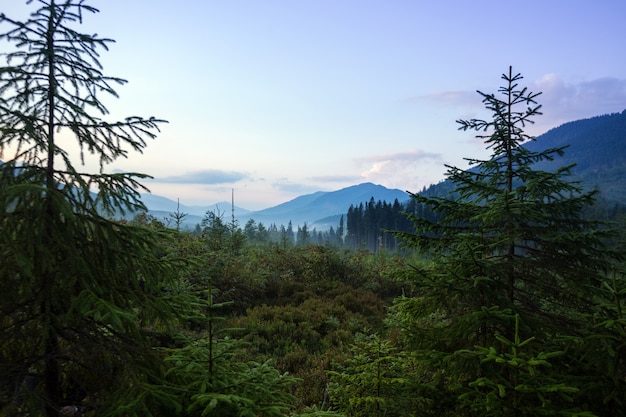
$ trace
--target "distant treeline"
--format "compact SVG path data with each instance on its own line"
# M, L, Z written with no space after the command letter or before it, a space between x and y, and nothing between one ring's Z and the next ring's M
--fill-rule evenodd
M351 205L347 213L345 246L354 249L359 248L373 251L384 250L395 251L401 249L399 240L392 235L391 231L414 232L414 227L408 215L414 215L432 220L436 220L434 214L421 204L416 203L414 198L403 204L396 199L391 203L380 200L376 201L372 198L368 203L362 203L357 206Z
M400 203L397 199L392 203L380 200L376 201L372 198L368 203L362 203L357 206L351 205L347 213L346 232L344 239L344 246L353 249L366 249L373 252L381 250L395 251L402 250L399 239L393 236L392 231L407 232L411 233L415 232L413 224L409 219L412 215L433 222L437 221L437 215L426 206L411 199L404 203ZM621 228L626 220L626 205L614 203L599 197L594 205L586 209L583 214L586 218L618 223ZM423 191L419 194L431 196L452 191L447 184L442 183L427 191Z
M274 224L266 225L251 219L241 228L236 224L230 224L219 214L208 212L202 224L197 225L195 232L199 234L203 230L220 230L225 234L235 233L252 245L277 245L282 247L296 246L319 245L367 250L373 252L384 251L399 251L403 250L400 240L393 235L393 231L415 233L411 216L425 219L432 222L437 222L437 215L430 210L428 206L417 202L412 198L402 203L397 198L391 203L384 200L376 200L372 197L369 201L350 206L346 215L342 215L336 228L331 226L328 230L320 231L305 224L294 228L290 221L287 226ZM618 221L621 228L626 220L626 205L610 202L600 196L594 205L585 209L584 217L605 221ZM451 196L453 192L451 185L445 181L420 192L420 195L431 197L444 195Z

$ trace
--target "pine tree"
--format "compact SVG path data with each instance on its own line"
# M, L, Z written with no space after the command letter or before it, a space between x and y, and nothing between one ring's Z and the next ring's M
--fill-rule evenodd
M311 233L305 221L302 227L298 226L298 227L296 235L296 241L298 246L306 246L311 243L310 242L311 238Z
M175 401L159 393L158 384L162 361L153 346L188 304L174 292L182 266L161 251L162 233L142 224L111 221L110 217L146 209L140 200L141 181L147 175L132 173L105 173L106 166L133 151L143 151L147 139L154 138L162 119L133 117L120 121L106 121L107 110L100 99L102 95L117 97L114 86L126 83L123 79L103 75L98 54L113 41L79 32L73 27L82 23L85 16L98 11L81 0L39 1L39 6L24 23L0 15L0 23L5 29L0 38L5 44L5 64L0 70L0 157L6 160L0 167L0 286L0 372L2 376L0 413L53 417L76 407L97 409L98 414L149 415L150 411L128 406L140 398L150 397L158 402ZM87 153L99 160L99 172L82 171ZM78 166L68 147L73 139L80 150Z
M237 355L243 355L242 342L228 338L218 339L210 336L190 343L182 348L173 350L166 360L169 366L168 377L172 383L172 395L179 395L186 409L177 410L163 410L165 415L175 413L181 416L269 416L284 416L296 400L290 392L297 380L287 374L282 374L268 361L261 363L250 361L244 362L238 359Z
M507 348L497 339L508 340L535 338L534 348L548 352L560 350L558 337L574 333L581 326L580 313L594 308L593 289L599 288L609 264L609 253L603 244L606 233L597 222L582 219L582 211L594 202L595 192L584 192L570 175L571 165L549 172L533 168L535 163L560 157L566 148L552 148L538 152L529 151L522 144L533 139L523 130L540 112L541 107L536 101L539 95L519 86L522 76L509 70L497 95L479 92L486 109L492 113L492 120L459 120L460 130L475 130L491 152L488 160L468 159L470 169L448 166L447 179L457 187L449 197L434 197L412 194L414 201L435 215L426 218L413 214L409 216L415 227L415 233L396 233L408 247L416 248L429 261L416 268L418 297L397 300L393 321L404 329L407 340L420 357L431 378L422 388L446 408L437 412L441 415L458 415L455 398L473 381L480 377L500 376L498 368L457 353L476 346L495 347L502 355ZM520 326L517 330L515 324L519 315ZM537 351L527 352L532 357Z
M404 352L397 351L390 341L382 339L377 335L369 335L357 334L355 343L351 348L351 355L343 365L335 364L334 370L328 372L330 384L328 389L331 401L335 409L349 416L365 416L369 417L411 415L418 406L419 401L413 394L411 378L411 361Z
M293 245L295 242L295 234L293 230L293 226L291 221L289 221L288 224L285 235L285 240L284 238L285 245L283 246Z
M338 247L342 247L344 243L344 217L345 216L341 215L337 229L336 234L336 243Z

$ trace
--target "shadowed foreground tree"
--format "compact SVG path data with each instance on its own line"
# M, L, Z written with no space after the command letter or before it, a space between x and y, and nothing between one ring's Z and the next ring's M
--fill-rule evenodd
M436 216L434 221L411 214L416 233L396 233L405 243L427 256L429 263L415 268L418 297L398 299L391 322L403 329L406 343L415 351L425 376L418 394L430 400L434 406L423 415L538 415L556 415L594 407L576 400L576 378L567 372L564 337L576 335L585 323L583 314L594 311L598 293L610 267L610 252L603 243L608 231L599 223L583 219L582 211L594 202L595 192L585 192L570 176L571 165L549 172L536 169L533 164L556 158L564 153L565 148L553 148L537 152L526 149L522 143L533 139L523 129L541 112L536 100L539 95L519 86L522 77L511 70L501 78L505 81L497 95L479 92L487 109L494 117L490 120L460 120L460 129L482 132L479 136L492 152L488 160L467 159L471 167L466 170L448 166L447 179L456 185L455 198L412 195L416 202L429 208ZM524 356L532 366L527 367L511 354L524 340ZM553 366L536 367L539 358L545 366L550 362ZM518 383L525 380L523 389Z
M187 311L188 298L173 291L183 266L174 259L164 256L159 244L160 232L138 224L121 224L108 219L114 215L145 209L139 198L140 181L146 175L131 173L106 173L103 168L132 151L142 151L148 139L154 138L162 119L133 117L120 121L106 121L107 110L100 100L101 95L117 96L113 87L126 81L102 74L98 53L113 41L77 32L72 27L97 10L80 0L38 2L39 7L24 23L0 16L2 49L6 51L0 71L0 153L4 162L0 167L0 376L0 414L7 415L54 416L83 407L82 413L92 409L99 414L149 415L149 411L139 407L175 400L158 392L162 361L154 346L158 345L159 335ZM81 171L86 153L98 160L101 169L96 173ZM71 155L72 146L78 145L79 155ZM136 398L147 399L138 406Z
M388 340L383 340L377 335L368 335L358 334L355 339L355 343L351 348L351 357L346 360L344 365L335 365L335 370L328 372L330 381L328 391L334 407L349 416L357 417L361 416L366 417L412 415L419 403L414 394L411 384L412 364L410 358L395 349Z

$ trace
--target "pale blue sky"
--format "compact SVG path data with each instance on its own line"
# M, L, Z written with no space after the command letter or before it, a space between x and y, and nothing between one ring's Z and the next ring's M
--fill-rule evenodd
M500 76L511 64L533 91L543 91L544 113L528 131L538 135L567 121L626 110L626 62L623 43L626 38L626 2L622 0L435 1L381 0L221 0L94 0L87 2L100 9L100 14L87 16L81 31L94 32L117 41L101 58L106 74L127 79L130 83L117 89L121 99L106 101L113 119L133 115L162 117L170 122L144 152L116 162L109 169L144 172L156 178L147 184L151 191L189 205L229 201L234 188L236 205L253 210L269 207L313 191L332 191L364 181L415 192L444 178L444 163L465 167L464 157L486 157L488 153L472 133L458 132L456 118L486 117L477 90L494 93L501 84ZM10 0L11 6L1 6L6 15L21 17L24 8L22 0Z

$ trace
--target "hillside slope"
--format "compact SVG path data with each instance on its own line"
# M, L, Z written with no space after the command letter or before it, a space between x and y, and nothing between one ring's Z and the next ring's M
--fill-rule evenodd
M546 132L524 146L533 151L566 146L563 157L558 158L553 161L535 164L534 168L551 171L570 164L577 164L572 170L573 180L581 181L583 188L588 190L598 188L603 198L610 202L626 203L626 109L622 112L569 122ZM423 193L431 196L436 195L444 195L452 188L447 180L426 189Z
M286 225L290 220L294 227L301 226L306 222L308 227L317 227L324 230L331 225L335 227L338 223L340 216L346 214L350 205L356 205L368 201L372 198L377 201L379 200L392 202L396 199L403 202L409 198L407 193L398 189L389 189L383 186L370 183L364 183L329 192L319 192L298 197L292 200L270 208L244 214L237 218L243 223L251 218L266 225L274 223L278 225Z
M528 149L534 150L552 147L568 146L563 157L551 162L537 165L543 169L552 169L574 163L576 164L572 172L583 184L586 189L598 188L606 200L616 202L626 203L626 109L622 112L566 123L538 137L536 141L526 145Z
M350 205L356 205L367 202L371 199L392 202L396 199L401 202L408 200L410 196L405 192L398 189L389 189L383 186L370 183L363 183L335 191L327 192L319 191L311 194L303 195L279 205L258 211L249 211L235 206L235 217L242 228L250 218L267 226L274 224L287 226L290 221L294 229L305 224L311 229L326 230L331 226L337 227L340 217L346 214ZM198 225L208 210L224 216L226 221L230 223L231 209L231 203L224 202L204 207L179 205L179 211L188 215L183 219L183 227L191 229ZM169 215L177 210L177 202L158 195L146 194L141 197L148 208L150 214L161 220L168 222Z
M586 189L600 188L603 198L610 202L626 203L626 110L621 113L610 114L566 123L539 136L533 141L526 144L529 149L534 150L568 146L563 157L536 165L537 169L552 170L575 162L572 180L580 180ZM342 214L346 216L349 206L367 202L372 198L392 203L396 199L402 203L410 198L406 192L370 183L365 183L330 192L317 192L301 196L273 207L258 211L249 211L236 207L234 214L242 227L250 218L267 226L271 224L286 225L291 221L294 229L306 222L309 227L324 230L331 226L336 227ZM215 211L218 205L221 213L230 218L231 208L229 202L207 207L180 206L181 212L190 213L185 220L186 227L193 227L199 223L206 211ZM156 195L144 200L153 215L163 218L176 209L176 202ZM422 193L430 196L447 194L452 186L447 180L427 188Z

